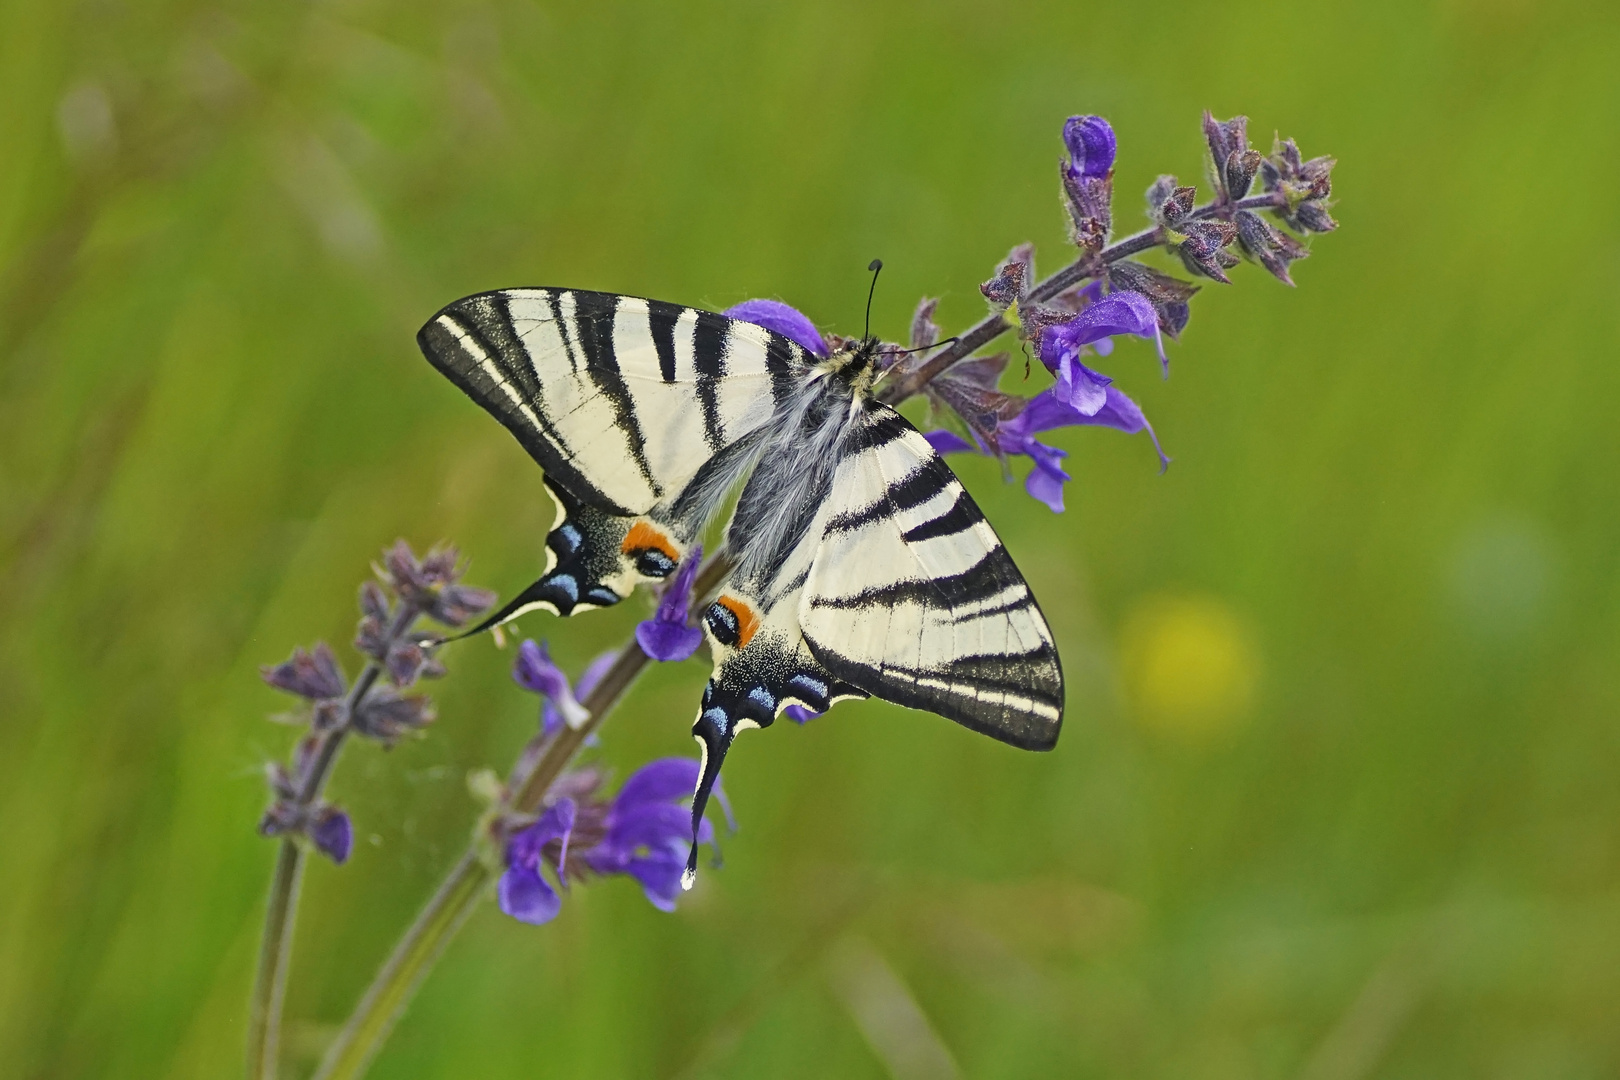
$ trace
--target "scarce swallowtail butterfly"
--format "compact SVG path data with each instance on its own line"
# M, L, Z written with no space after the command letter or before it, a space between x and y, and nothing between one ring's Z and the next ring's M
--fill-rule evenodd
M541 467L559 511L546 541L546 573L479 628L490 628L537 607L561 616L616 604L638 585L671 576L733 493L738 497L724 540L735 565L701 618L715 664L693 728L704 757L692 813L698 822L726 754L739 730L767 726L790 704L821 712L839 699L871 697L930 711L1020 748L1046 751L1058 740L1064 703L1061 669L1050 630L1022 576L976 504L920 432L873 394L877 340L849 341L824 359L773 330L692 307L591 291L531 287L482 293L453 302L424 325L417 338L428 360L508 429ZM684 883L696 872L694 844Z

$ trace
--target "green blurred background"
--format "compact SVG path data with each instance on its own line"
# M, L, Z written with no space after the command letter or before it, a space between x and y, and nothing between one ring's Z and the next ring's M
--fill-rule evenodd
M873 326L902 337L917 296L938 295L948 331L981 315L977 286L1014 242L1035 240L1047 271L1065 258L1054 171L1064 116L1098 111L1117 126L1120 232L1139 225L1139 194L1159 171L1201 178L1199 110L1247 114L1262 150L1275 130L1337 158L1338 234L1318 238L1291 291L1251 266L1200 295L1166 383L1140 342L1124 342L1105 368L1143 404L1176 464L1161 478L1146 437L1070 430L1069 511L1055 517L979 459L960 468L1044 601L1070 676L1067 733L1053 755L1023 755L933 717L866 702L744 740L726 776L743 828L677 915L660 914L624 879L576 890L543 930L480 911L449 951L374 1069L375 1077L1600 1077L1620 1074L1620 534L1615 202L1620 76L1616 7L1515 1L1150 8L1128 5L687 5L119 3L12 0L0 12L0 1074L19 1077L222 1077L240 1070L245 1003L273 850L252 831L265 799L259 766L291 742L256 668L318 637L346 644L367 562L393 538L460 543L474 581L508 592L531 579L550 514L537 471L512 440L421 361L413 331L444 302L486 287L559 283L720 306L754 295L788 298L830 329L858 332L869 258L886 259ZM332 790L357 816L357 856L310 871L289 991L288 1074L303 1074L470 831L469 769L508 763L537 712L487 639L456 648L431 736L390 752L352 746ZM652 672L606 729L600 758L623 773L653 755L683 753L705 667L697 660ZM626 635L639 610L524 624L574 667Z

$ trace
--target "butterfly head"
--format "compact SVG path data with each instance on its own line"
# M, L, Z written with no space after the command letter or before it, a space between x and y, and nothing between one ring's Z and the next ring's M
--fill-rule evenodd
M832 349L831 355L819 366L825 373L848 385L854 394L863 395L869 391L877 375L876 364L879 342L870 332L871 307L878 275L882 268L882 261L874 258L867 268L872 274L866 306L866 327L859 339L843 339L833 335L830 342Z
M826 374L847 384L855 394L862 394L869 391L877 375L877 362L880 342L874 337L843 339L832 336L832 353L818 365Z

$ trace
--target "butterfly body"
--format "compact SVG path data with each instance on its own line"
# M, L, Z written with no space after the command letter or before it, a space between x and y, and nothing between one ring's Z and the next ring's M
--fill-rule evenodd
M848 342L823 357L764 327L679 305L580 290L519 289L480 294L450 304L424 326L418 340L429 360L510 430L543 468L560 513L547 539L547 573L489 620L491 626L537 607L562 615L618 602L640 584L668 578L736 492L725 543L735 565L701 618L716 665L693 728L706 756L696 814L737 731L768 724L790 704L822 712L838 699L873 696L932 711L1019 747L1048 750L1057 740L1063 705L1062 676L1050 631L1021 575L966 490L914 426L873 396L877 354L872 339Z

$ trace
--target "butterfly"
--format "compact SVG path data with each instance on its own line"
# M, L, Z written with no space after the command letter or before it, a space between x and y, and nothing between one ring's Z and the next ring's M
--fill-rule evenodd
M767 726L791 704L819 713L842 699L873 697L933 712L1021 749L1050 750L1059 735L1065 698L1060 663L1049 627L1022 575L961 482L915 427L874 395L879 345L873 337L851 340L824 357L765 327L695 308L629 296L554 287L485 292L453 302L426 323L417 339L429 362L505 426L542 469L557 506L542 576L477 629L491 628L536 608L562 616L617 604L639 585L668 579L735 496L724 544L735 564L700 617L715 662L693 729L704 759L692 813L698 822L732 741L741 730ZM682 883L689 887L697 867L694 843Z

